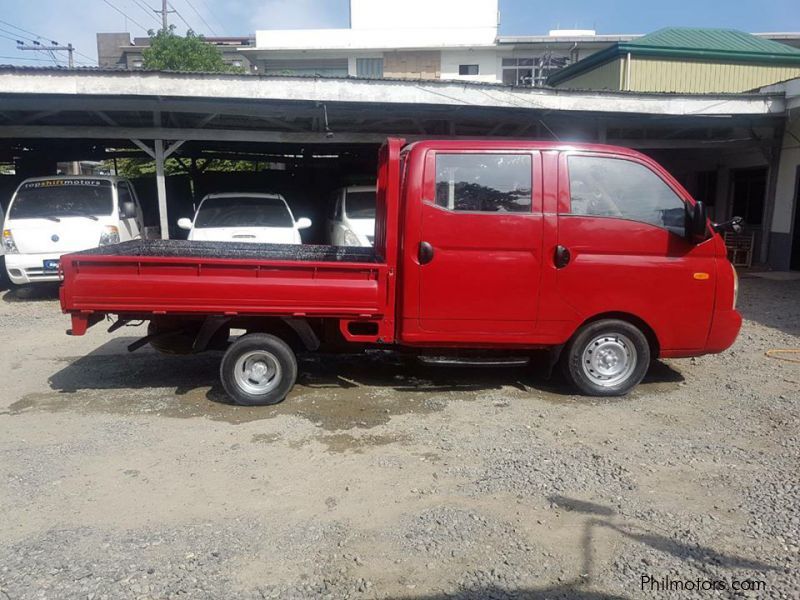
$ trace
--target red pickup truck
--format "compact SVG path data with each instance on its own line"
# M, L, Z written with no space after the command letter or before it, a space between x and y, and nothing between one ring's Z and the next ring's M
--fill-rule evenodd
M380 149L375 248L271 245L178 241L132 241L63 256L61 306L72 317L71 335L80 335L107 315L118 315L112 330L133 321L150 320L148 335L130 346L131 351L147 343L167 353L225 349L220 370L222 385L234 401L252 406L282 401L297 380L297 351L393 346L433 362L492 365L527 360L535 350L549 350L551 368L559 361L568 380L583 394L606 396L626 394L644 377L652 358L693 356L724 351L735 341L742 320L735 308L738 280L718 231L738 226L735 221L716 226L707 220L704 207L652 159L631 150L610 146L519 141L426 141L407 144L392 138ZM246 332L229 343L231 329Z

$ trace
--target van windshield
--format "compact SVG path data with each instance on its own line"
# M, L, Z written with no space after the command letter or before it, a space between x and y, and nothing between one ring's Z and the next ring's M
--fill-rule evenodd
M113 211L113 199L111 182L106 180L87 178L77 179L53 179L24 182L18 190L9 211L8 218L13 219L46 218L54 218L76 216L98 216L111 215Z
M286 204L281 198L243 197L217 197L204 200L197 213L194 224L194 228L249 227L293 227L294 223Z
M376 193L373 191L362 191L358 192L348 192L345 201L345 211L348 218L353 219L374 219L376 212Z

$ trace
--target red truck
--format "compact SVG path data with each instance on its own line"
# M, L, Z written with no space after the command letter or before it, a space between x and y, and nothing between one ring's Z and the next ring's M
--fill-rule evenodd
M163 352L186 353L225 348L219 372L224 389L237 404L258 405L281 402L293 387L297 374L296 352L337 349L396 348L432 362L491 365L526 361L536 350L548 350L551 367L559 362L567 378L581 393L598 396L624 395L640 382L655 357L685 357L722 352L734 342L742 321L736 309L737 279L719 231L738 228L736 219L716 226L706 218L705 208L653 160L632 150L611 146L520 141L425 141L407 144L390 138L379 152L375 248L267 245L180 241L132 241L62 256L61 306L72 317L71 335L80 335L107 315L118 315L110 330L141 319L150 321L148 335L128 347L132 350L149 343ZM231 329L245 332L230 343Z

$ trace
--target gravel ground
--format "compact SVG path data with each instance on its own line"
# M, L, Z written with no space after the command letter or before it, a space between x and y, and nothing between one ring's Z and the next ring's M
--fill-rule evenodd
M645 383L627 398L602 401L575 396L558 381L547 382L524 370L485 371L408 367L390 355L304 359L299 385L283 405L249 409L226 404L216 381L219 356L164 357L146 349L129 355L124 347L144 331L131 327L108 335L99 325L82 338L69 338L52 289L21 295L2 291L0 330L4 344L0 413L0 598L409 598L569 598L800 597L800 425L800 365L766 358L768 348L800 348L800 280L779 281L744 277L740 304L747 321L736 345L723 355L655 363ZM726 588L706 591L656 591L668 579L675 583L707 581ZM733 592L734 582L762 589Z

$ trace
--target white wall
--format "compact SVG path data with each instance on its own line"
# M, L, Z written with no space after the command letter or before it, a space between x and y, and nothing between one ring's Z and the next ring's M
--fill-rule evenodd
M357 29L494 29L496 34L499 7L498 0L351 0L351 28Z
M441 55L441 79L450 80L462 80L486 82L494 83L501 79L500 68L500 59L495 49L466 49L462 50L442 50ZM459 76L459 66L467 64L479 64L479 72L478 76Z
M256 30L256 48L266 50L297 49L328 49L332 50L355 49L435 49L449 47L487 46L495 44L498 24L498 0L351 0L352 12L352 29L280 30Z
M269 30L256 30L256 50L307 50L392 49L435 49L449 47L489 46L495 43L495 29L479 28L450 29L446 28L431 28L427 29L369 29Z

